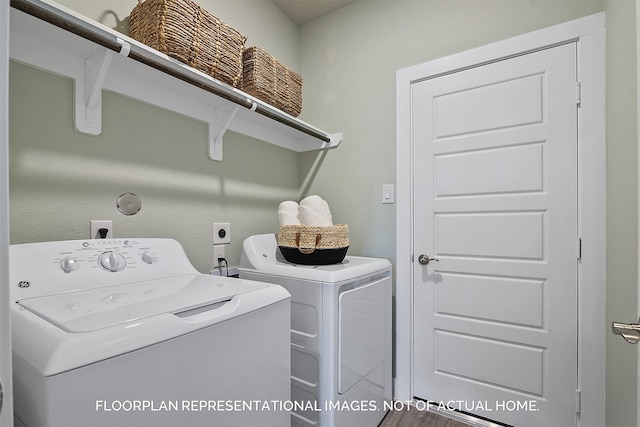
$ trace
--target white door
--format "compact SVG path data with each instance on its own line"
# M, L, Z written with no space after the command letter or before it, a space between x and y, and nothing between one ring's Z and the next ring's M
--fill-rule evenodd
M577 356L577 135L576 44L572 43L415 83L411 90L415 186L413 191L414 215L414 326L413 381L414 396L508 424L520 426L575 426L576 418ZM420 253L439 260L423 265L417 261Z

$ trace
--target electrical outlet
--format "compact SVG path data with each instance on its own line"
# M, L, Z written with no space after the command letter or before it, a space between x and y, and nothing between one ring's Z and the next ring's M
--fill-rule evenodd
M213 223L213 245L224 244L230 244L231 240L230 227L230 223Z
M114 237L112 220L90 220L90 239L108 239ZM106 228L106 234L103 232Z
M214 266L218 266L222 264L219 260L221 258L225 258L225 246L223 245L214 245Z

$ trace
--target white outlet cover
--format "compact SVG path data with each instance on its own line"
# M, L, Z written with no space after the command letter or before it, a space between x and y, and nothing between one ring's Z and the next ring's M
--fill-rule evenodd
M225 246L223 245L216 245L215 244L213 253L214 259L214 265L218 266L218 258L226 258L225 253Z
M231 242L230 223L213 223L213 245L222 244L230 244ZM220 235L221 230L224 230L224 235L222 238Z

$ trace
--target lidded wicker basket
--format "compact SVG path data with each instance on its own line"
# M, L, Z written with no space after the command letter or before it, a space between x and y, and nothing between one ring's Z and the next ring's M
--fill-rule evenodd
M131 37L151 47L212 77L236 87L242 76L242 55L246 38L236 30L191 0L139 0L137 4L130 13L129 21Z
M321 265L336 264L342 262L346 255L350 243L349 238L348 225L344 224L329 226L291 225L282 225L278 234L278 245L282 254L286 260L294 264L309 265Z
M245 48L243 55L243 72L242 83L240 87L243 91L295 117L301 113L302 105L302 76L286 67L265 50L256 46Z

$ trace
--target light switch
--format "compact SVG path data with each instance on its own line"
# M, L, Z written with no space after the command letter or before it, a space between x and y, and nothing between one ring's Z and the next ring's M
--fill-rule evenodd
M382 203L385 204L393 204L394 202L394 184L383 184L382 189Z

